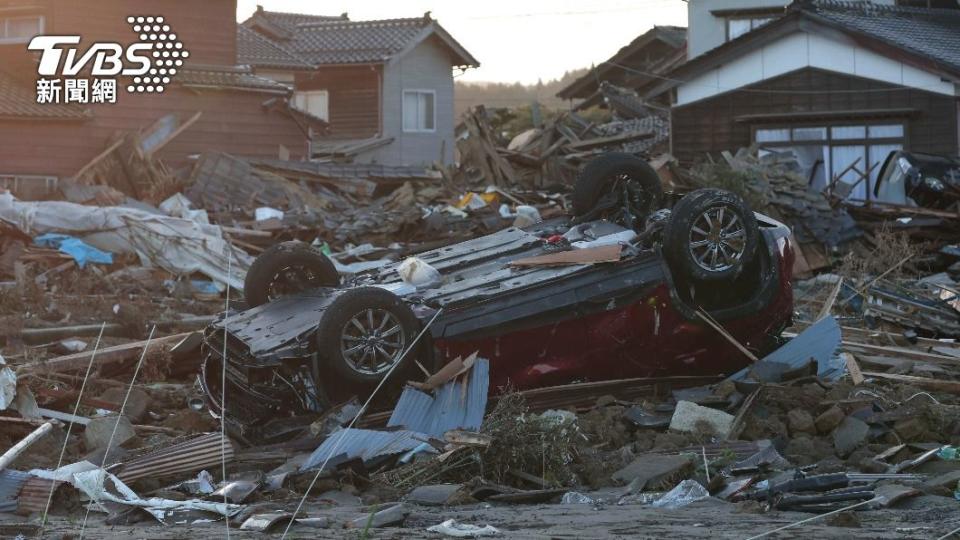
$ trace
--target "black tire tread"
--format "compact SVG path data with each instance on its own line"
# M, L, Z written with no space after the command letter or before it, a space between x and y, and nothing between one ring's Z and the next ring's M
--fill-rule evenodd
M299 241L287 241L270 247L258 256L251 265L244 280L244 293L248 306L252 308L268 302L268 287L278 268L290 264L305 264L311 266L321 277L324 285L335 286L339 284L339 275L333 263L324 255L307 243Z
M647 191L653 195L653 209L659 208L663 199L663 189L658 174L647 162L631 154L612 152L600 156L587 163L578 175L571 197L572 208L575 216L585 215L593 209L611 180L617 173L628 172Z

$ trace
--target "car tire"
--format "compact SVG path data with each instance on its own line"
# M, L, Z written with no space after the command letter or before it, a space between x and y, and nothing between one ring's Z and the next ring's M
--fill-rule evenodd
M663 200L663 190L658 174L647 162L633 155L624 153L608 153L588 162L581 171L576 181L571 198L574 215L578 217L588 216L593 213L601 199L613 190L624 190L618 194L619 212L625 214L624 210L629 203L632 218L630 223L623 223L624 220L608 215L600 215L596 218L605 217L628 227L642 226L644 221L649 214L660 208Z
M673 208L663 236L663 252L674 270L695 281L726 281L735 279L755 257L759 241L759 230L754 214L745 201L737 194L724 190L709 188L692 192L683 197Z
M244 285L244 293L248 306L252 308L266 303L278 297L317 287L336 287L340 282L339 275L333 263L324 255L305 242L295 241L288 241L270 247L255 259L246 275Z
M393 370L392 380L406 381L398 375L406 372L414 365L415 353L403 355L416 338L421 325L411 309L397 295L378 287L359 287L342 291L324 311L316 333L319 355L339 379L354 386L368 388L377 384L398 362L403 362ZM365 339L372 339L365 346Z

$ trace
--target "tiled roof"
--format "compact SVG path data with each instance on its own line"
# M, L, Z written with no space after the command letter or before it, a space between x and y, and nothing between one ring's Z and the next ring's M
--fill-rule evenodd
M645 97L657 95L738 56L749 52L782 36L784 31L814 31L818 27L847 34L866 43L878 44L888 49L893 48L902 55L911 57L921 64L960 76L960 10L879 5L861 1L831 0L795 0L788 7L784 16L755 30L748 32L678 66L664 76L663 81L645 93Z
M272 23L289 31L294 31L298 25L330 21L347 20L347 13L341 15L335 16L315 15L296 13L261 11L256 12L255 16L259 15L264 17Z
M86 108L78 104L38 104L36 90L0 70L0 118L20 118L66 120L83 120L91 116Z
M259 67L264 67L294 69L311 69L311 64L288 49L280 43L276 42L245 26L237 25L237 51L238 63L244 65L255 65Z
M670 46L676 51L685 49L687 29L683 27L669 26L656 26L642 34L620 49L617 53L559 91L556 95L564 99L586 98L595 92L598 88L598 81L606 80L612 75L621 75L625 65L631 65L636 68L644 67L637 65L634 55L644 57L650 55L646 48L651 44L658 41ZM660 72L663 68L660 64L670 53L665 53L664 57L652 59L647 67L652 71ZM626 80L617 80L617 84L624 84ZM676 66L670 65L668 69Z
M835 23L855 32L865 34L888 43L915 55L943 64L953 70L960 71L960 9L937 9L879 5L860 2L832 0L817 0L802 7L807 11L827 21Z
M242 24L277 46L268 50L263 44L253 43L247 38L243 38L248 43L238 42L241 52L241 62L260 67L278 66L277 61L293 62L297 59L315 65L381 63L413 46L430 35L436 35L453 53L452 65L477 66L478 62L435 21L426 14L422 17L364 21L351 21L343 17L327 17L259 11ZM265 29L267 24L273 29Z
M221 89L238 89L287 94L291 92L289 88L272 80L255 75L245 68L236 67L194 65L183 69L176 75L175 83L189 87L211 87Z
M315 64L329 64L381 62L401 51L419 37L425 28L431 24L431 20L424 18L409 18L371 21L326 21L298 26L293 38L288 42L291 49Z

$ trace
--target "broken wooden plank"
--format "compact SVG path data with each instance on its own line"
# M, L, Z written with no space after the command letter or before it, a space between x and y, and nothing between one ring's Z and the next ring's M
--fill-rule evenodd
M941 380L907 375L871 372L864 372L863 375L867 377L872 377L905 383L927 390L940 391L956 393L960 393L960 381Z
M91 356L95 354L94 362L95 368L107 365L135 361L141 354L148 341L144 340L106 348L94 351L86 351L35 362L18 365L17 375L39 374L47 371L60 372L82 371L86 369L91 360ZM172 347L192 335L192 331L149 340L150 348L147 353L159 351L168 346Z
M855 386L863 383L864 377L861 369L854 355L850 353L841 353L840 355L844 360L852 381Z
M509 262L513 266L551 266L604 263L616 262L620 260L621 248L619 244L609 245L578 249L519 259Z
M698 309L696 312L697 316L719 333L738 349L754 362L760 361L756 355L755 355L745 347L728 332L706 312L702 309Z

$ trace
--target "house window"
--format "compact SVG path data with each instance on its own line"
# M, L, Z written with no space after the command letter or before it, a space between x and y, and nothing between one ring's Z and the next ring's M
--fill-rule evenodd
M436 130L435 121L435 91L431 90L403 90L403 108L402 112L403 120L403 131L408 132L432 132Z
M791 152L797 157L803 172L812 187L822 190L830 186L834 194L854 201L869 200L878 176L880 167L890 152L902 149L905 141L905 127L903 123L888 122L873 124L844 123L833 125L798 126L794 127L768 126L759 127L754 130L754 141L759 145L761 154L776 152ZM861 173L870 170L866 181L861 180Z
M730 17L726 19L727 27L727 41L732 40L760 27L774 20L777 17L763 16L755 17Z
M324 121L329 121L329 95L327 90L310 90L308 91L295 91L293 95L293 100L292 105L295 109L299 110Z
M43 16L37 15L31 16L20 16L0 17L0 43L28 43L34 36L42 34L44 30L44 20Z

